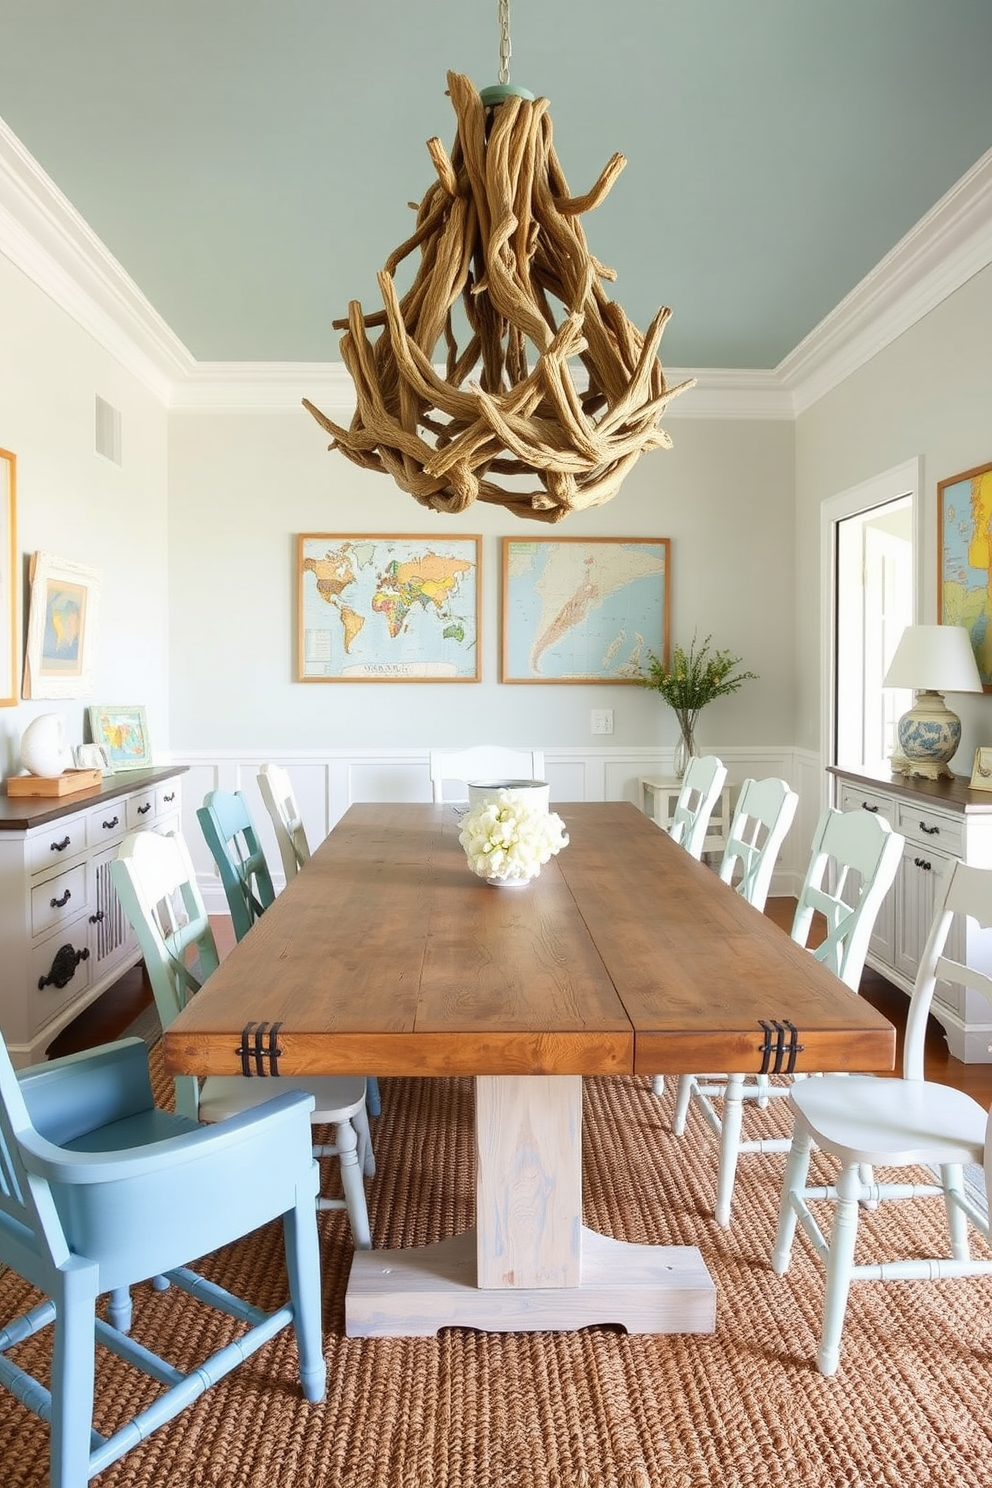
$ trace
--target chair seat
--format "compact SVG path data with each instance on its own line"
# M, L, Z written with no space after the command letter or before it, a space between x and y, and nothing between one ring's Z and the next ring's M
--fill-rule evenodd
M363 1108L365 1100L365 1078L361 1076L323 1076L306 1079L294 1077L290 1080L261 1078L246 1080L240 1076L210 1076L203 1080L200 1091L199 1114L202 1121L210 1123L227 1119L289 1090L297 1090L313 1096L316 1104L311 1119L314 1124L334 1124L356 1117Z
M827 1076L795 1083L791 1091L792 1105L818 1145L828 1150L846 1164L865 1163L874 1166L893 1166L983 1163L988 1112L973 1099L959 1090L932 1082L864 1076Z

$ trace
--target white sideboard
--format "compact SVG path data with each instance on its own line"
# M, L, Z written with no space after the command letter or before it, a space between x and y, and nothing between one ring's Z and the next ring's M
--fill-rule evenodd
M0 796L0 1025L13 1063L18 1067L39 1060L60 1030L141 957L138 947L113 888L109 866L127 832L146 829L179 830L181 814L180 766L111 775L99 787L62 798Z
M841 810L863 809L883 816L906 840L896 879L879 916L867 959L869 965L907 993L911 992L925 941L933 919L937 891L943 871L955 857L975 866L992 867L992 793L970 791L967 779L933 781L902 776L879 775L829 767L836 781L836 801ZM950 1053L966 1062L991 1062L992 1009L980 994L941 982L937 986L931 1011L944 1028ZM969 920L967 930L955 926L947 953L992 975L992 935Z

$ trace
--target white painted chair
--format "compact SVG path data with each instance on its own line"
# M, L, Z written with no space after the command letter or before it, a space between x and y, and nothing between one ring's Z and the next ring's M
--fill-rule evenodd
M979 991L992 1003L992 978L954 958L951 935L969 915L985 930L992 924L992 870L972 867L951 861L916 978L907 1021L901 1079L866 1076L827 1076L795 1086L790 1095L796 1125L786 1171L772 1265L779 1276L788 1269L797 1220L826 1264L826 1289L817 1364L822 1374L831 1376L837 1369L849 1289L852 1281L937 1279L992 1274L992 1261L970 1257L968 1222L988 1241L992 1240L987 1206L975 1206L964 1190L963 1165L984 1165L986 1193L992 1192L992 1124L985 1109L966 1093L924 1079L924 1049L927 1020L937 980ZM943 1197L949 1233L949 1257L906 1259L854 1264L860 1206L932 1196ZM940 1183L865 1182L865 1170L915 1168L921 1164L938 1170ZM842 1169L834 1185L806 1187L812 1145L838 1159ZM808 1205L821 1199L834 1205L829 1243Z
M162 1026L166 1028L219 965L216 946L186 844L180 835L147 831L128 834L110 868L114 886L141 948ZM334 1126L334 1143L314 1146L315 1158L338 1158L344 1198L317 1197L319 1210L347 1209L355 1248L372 1247L363 1178L374 1174L375 1168L366 1107L366 1082L363 1076L280 1077L277 1090L271 1079L236 1076L176 1077L176 1109L179 1114L200 1122L218 1122L248 1111L281 1092L297 1089L315 1098L311 1124Z
M692 757L683 779L683 785L668 828L669 835L697 860L701 858L703 846L713 809L721 793L727 774L726 767L715 755Z
M544 753L539 750L519 750L498 746L475 746L459 751L430 750L429 765L434 803L467 800L467 790L446 794L444 788L445 782L463 785L507 779L532 780L544 780Z
M857 994L869 941L879 909L894 880L905 840L884 819L861 811L843 813L828 807L820 819L814 838L810 860L793 921L791 939L806 947L816 912L826 920L826 937L812 952ZM715 1216L719 1225L729 1226L738 1160L742 1153L764 1153L789 1150L790 1138L777 1137L742 1140L743 1106L746 1100L761 1108L790 1094L790 1084L773 1084L767 1076L736 1073L680 1076L673 1125L674 1134L683 1135L688 1111L692 1101L720 1142ZM722 1115L715 1105L722 1102ZM792 1077L805 1080L805 1074Z
M747 902L760 911L764 910L779 852L794 820L799 798L784 779L770 778L759 781L749 778L742 783L719 873L720 879L733 886Z
M288 772L280 766L269 762L262 764L257 775L257 782L262 799L272 821L287 884L310 858L310 849Z

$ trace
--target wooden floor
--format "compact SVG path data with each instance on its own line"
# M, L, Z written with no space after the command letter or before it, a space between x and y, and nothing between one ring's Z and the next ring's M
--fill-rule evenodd
M49 1047L49 1057L56 1057L118 1038L153 1001L142 965L126 973L58 1036ZM950 1055L940 1025L931 1018L928 1035L925 1065L926 1078L961 1089L987 1107L992 1105L992 1064L964 1064ZM905 993L871 970L865 970L859 992L896 1025L899 1036L899 1059L908 998ZM786 931L790 929L796 901L788 897L768 900L767 914ZM220 954L224 955L234 941L229 918L211 918Z

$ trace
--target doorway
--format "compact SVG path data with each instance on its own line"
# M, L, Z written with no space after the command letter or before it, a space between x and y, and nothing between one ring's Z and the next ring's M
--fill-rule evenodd
M822 504L824 665L822 672L823 761L853 769L887 772L898 719L912 705L912 692L883 687L885 673L904 628L915 619L917 562L916 523L920 462L913 460Z

